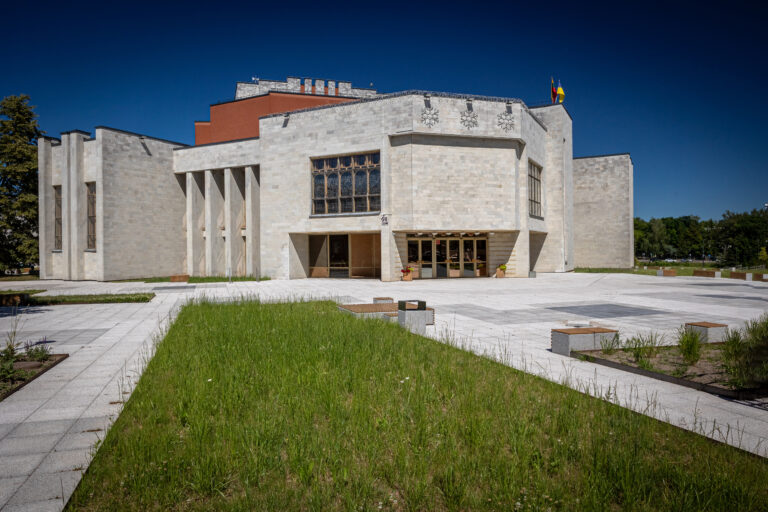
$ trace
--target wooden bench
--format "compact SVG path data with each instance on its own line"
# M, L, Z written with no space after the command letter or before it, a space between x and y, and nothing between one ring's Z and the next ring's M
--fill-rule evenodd
M179 275L174 275L170 276L170 282L188 282L190 276L185 274L181 274Z
M718 278L722 276L721 275L720 271L708 270L693 270L693 276L700 277Z
M672 277L677 276L677 274L676 270L667 270L659 269L655 272L657 276Z
M617 330L610 329L599 327L589 327L585 328L573 328L551 329L551 352L569 357L572 351L596 350L602 348L602 343L605 338L612 338L618 334Z
M726 324L707 322L691 322L685 324L685 328L700 333L702 342L707 343L713 343L722 342L724 339L726 331L728 327Z

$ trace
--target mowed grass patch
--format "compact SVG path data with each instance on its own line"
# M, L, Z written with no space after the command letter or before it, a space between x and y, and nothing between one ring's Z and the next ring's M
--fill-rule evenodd
M765 460L447 345L408 333L394 324L342 315L333 303L320 302L265 305L249 302L238 304L200 303L186 306L172 325L69 503L69 510L510 510L704 510L765 510L768 505L768 465Z
M116 303L140 303L149 302L156 295L153 293L129 293L127 294L100 294L78 295L34 296L29 297L29 306L36 306L61 305L76 304L93 304Z

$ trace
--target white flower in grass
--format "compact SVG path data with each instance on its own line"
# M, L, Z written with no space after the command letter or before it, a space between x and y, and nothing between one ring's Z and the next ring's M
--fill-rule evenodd
M206 381L208 382L212 382L212 380L214 379L210 378Z

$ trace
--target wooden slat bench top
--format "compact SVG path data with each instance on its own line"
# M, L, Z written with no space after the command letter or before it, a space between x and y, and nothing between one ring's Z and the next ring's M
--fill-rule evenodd
M374 297L373 300L387 300L392 301L395 300L391 297Z
M339 308L348 310L353 313L361 314L368 313L397 313L397 303L368 303L364 304L353 304L339 305ZM418 305L409 303L405 306L410 310L416 310ZM434 311L434 309L428 307L427 310Z
M727 327L727 324L716 323L708 322L689 322L684 325L710 328Z
M552 329L553 332L557 332L567 334L572 334L574 335L581 334L612 333L617 333L618 331L613 329L609 329L600 327L589 327L587 328L574 328Z

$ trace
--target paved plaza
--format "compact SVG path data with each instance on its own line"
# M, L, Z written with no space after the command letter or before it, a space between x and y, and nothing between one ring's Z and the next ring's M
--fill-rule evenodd
M61 510L78 483L97 446L121 410L151 353L152 344L186 300L203 297L218 300L257 297L264 301L330 298L342 303L370 302L374 296L424 300L435 309L436 325L428 327L427 335L459 346L517 368L760 455L768 457L768 408L763 401L736 401L551 353L550 330L581 319L619 330L623 336L654 331L670 336L682 323L694 321L721 322L735 328L768 310L768 284L724 279L571 273L567 274L541 274L535 279L476 279L399 282L318 279L200 284L67 282L59 281L1 282L0 289L47 289L49 294L126 293L153 290L157 295L150 303L27 307L19 322L19 340L37 341L45 337L55 353L69 353L69 358L0 403L0 509L5 510ZM0 308L0 342L15 321L10 308Z

